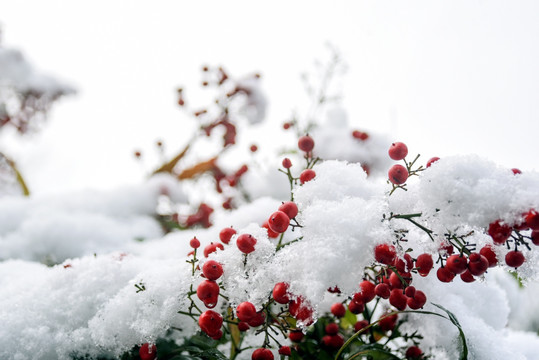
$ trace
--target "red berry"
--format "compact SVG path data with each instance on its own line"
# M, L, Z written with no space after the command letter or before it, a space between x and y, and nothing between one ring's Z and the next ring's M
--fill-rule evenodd
M495 253L490 245L487 245L482 248L481 249L479 253L487 259L489 263L489 267L494 267L497 265L498 261L497 257Z
M364 303L367 303L374 299L375 295L375 285L371 282L367 280L364 280L359 284L361 297Z
M254 251L255 249L254 247L257 242L256 238L249 234L242 234L237 238L236 243L237 246L240 251L246 254L248 254Z
M375 294L380 297L384 299L388 299L390 295L390 288L388 284L384 283L379 283L381 284L376 285L375 290Z
M268 220L268 223L271 230L277 233L284 233L287 229L291 220L289 218L285 212L279 210L273 213Z
M416 310L422 308L425 304L427 299L425 294L421 291L420 290L416 290L413 297L409 297L407 300L407 304L411 309Z
M207 311L201 314L199 318L199 325L202 331L203 331L210 336L214 336L218 334L223 323L223 319L220 314L216 312L211 310L207 310Z
M288 346L281 346L278 351L278 352L280 355L289 356L291 355L291 348Z
M416 292L416 290L414 286L407 286L405 290L405 295L410 298L413 298Z
M248 325L251 327L257 327L261 325L265 322L266 316L266 315L263 311L256 313L253 318L252 318L248 321Z
M433 267L433 260L431 255L426 253L419 255L416 261L416 267L419 274L424 277L427 276Z
M348 304L348 308L351 313L356 314L362 313L365 309L365 306L363 302L357 302L353 300Z
M204 264L202 268L202 271L205 277L209 280L215 280L219 278L223 273L223 269L221 264L214 260L209 260L204 263Z
M316 174L314 170L310 169L305 169L300 175L300 183L303 184L315 178Z
M354 330L357 332L368 326L369 324L367 320L360 320L362 321L357 321L354 325Z
M447 269L447 267L440 267L437 271L437 275L438 279L442 282L448 283L452 281L455 276L455 274Z
M255 152L258 150L258 147L254 144L250 146L250 151L254 153Z
M274 356L271 350L263 348L259 348L254 351L251 358L253 360L273 360L274 358Z
M400 142L394 142L390 147L388 151L388 153L391 159L396 160L401 160L405 158L407 156L408 152L407 146L404 143Z
M420 359L422 355L423 354L421 349L416 346L412 346L408 348L405 354L406 358L412 360Z
M530 210L525 216L525 221L528 226L533 230L539 230L539 214L538 212L534 210Z
M390 304L396 308L401 311L405 309L407 304L407 298L402 289L392 289L390 295L389 300Z
M194 238L190 240L190 246L194 249L196 249L200 247L200 242L195 236Z
M404 166L397 164L398 165L393 165L388 172L389 181L394 184L399 185L404 184L406 181L409 175L407 170Z
M237 318L241 321L247 322L256 316L257 312L255 307L252 303L248 302L242 302L237 306L236 310L236 314Z
M283 123L283 129L288 130L291 126L292 125L288 122L284 122L286 123Z
M240 321L237 326L238 326L238 329L243 332L248 330L250 328L247 322Z
M346 309L343 304L339 302L340 303L334 303L331 307L331 312L335 317L339 318L344 317L345 313L346 313Z
M490 224L488 229L488 233L492 238L494 243L498 245L503 245L510 236L512 231L511 227L506 224L502 224L500 220L496 220L496 221Z
M289 285L286 283L282 282L275 284L272 295L273 295L274 300L278 303L283 304L288 304L290 300L289 298L288 291Z
M539 246L539 230L533 230L531 234L532 243L537 246Z
M524 255L519 251L511 251L506 254L505 259L506 264L511 267L516 268L520 267L524 262L525 260Z
M263 223L262 227L267 229L267 233L269 238L275 238L279 237L280 234L275 232L274 231L270 229L268 220L267 220Z
M292 219L296 217L298 213L298 208L296 204L295 203L291 201L286 201L288 202L283 202L281 206L277 209L285 213L289 218L290 219Z
M205 280L199 284L197 288L197 297L210 309L214 307L217 303L220 289L218 284L214 281L210 280Z
M460 277L463 282L470 283L475 281L475 279L472 273L468 270L461 274L460 273Z
M445 242L441 244L438 250L439 254L443 256L448 256L453 254L454 250L454 248L452 244L448 242Z
M468 269L471 274L475 276L479 276L485 273L486 271L489 267L489 262L487 258L479 253L473 253L469 254L469 258Z
M292 165L291 160L288 158L284 158L282 162L282 166L287 169L289 169Z
M335 323L330 323L326 325L325 330L326 334L330 335L334 335L338 333L339 331L339 326Z
M314 141L309 135L305 135L305 136L300 137L298 141L298 145L299 149L305 152L311 152L314 147Z
M467 260L466 256L454 254L456 255L451 255L446 261L446 268L450 271L456 275L463 273L467 268Z
M394 329L396 325L398 319L397 314L393 314L395 315L386 316L388 315L382 317L378 324L382 331L389 331Z
M322 339L322 343L327 347L333 348L336 349L340 348L344 343L344 339L342 335L341 334L338 334L334 335L325 335Z
M401 279L398 274L394 272L390 274L389 281L389 285L391 289L402 289L404 286ZM402 274L401 277L403 277Z
M299 342L303 339L304 335L301 331L297 330L293 331L292 330L289 334L289 339L293 342Z
M217 340L221 339L223 335L223 333L221 329L219 329L215 334L210 336L212 339Z
M356 130L355 129L352 133L352 136L357 139L363 141L364 141L369 138L369 135L367 133Z
M217 249L224 250L224 248L222 244L218 243L214 243L212 242L204 248L204 257L208 257L209 255L210 254L217 251Z
M376 246L374 250L375 260L380 263L387 265L392 265L396 256L396 251L394 246L389 244L380 244Z
M404 273L409 272L412 270L413 266L413 260L409 253L405 253L402 259L397 257L394 262L394 265L399 273Z
M307 326L314 322L313 316L313 310L309 304L308 305L302 296L291 302L289 306L289 310L290 314L298 320L302 322Z
M512 171L514 175L522 174L522 171L520 169L516 168L512 168L511 171Z
M440 159L439 157L432 157L432 158L428 160L426 164L426 168L430 167L432 164Z
M220 241L224 243L224 244L228 244L230 241L232 237L232 236L236 234L236 230L230 227L226 228L224 228L220 231L219 235Z
M157 348L155 344L144 343L140 348L139 351L139 355L141 360L152 360L156 359L157 355Z

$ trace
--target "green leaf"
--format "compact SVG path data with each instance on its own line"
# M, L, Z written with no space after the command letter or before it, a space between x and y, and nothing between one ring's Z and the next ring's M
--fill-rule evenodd
M346 329L355 325L357 321L357 316L351 312L347 309L344 317L342 319L341 317L341 322L340 324L341 328Z
M400 358L388 351L381 348L375 348L371 349L367 349L361 350L351 355L347 360L356 359L360 359L368 356L369 359L374 360L401 360Z
M438 304L433 303L431 304L435 306L446 312L451 322L458 328L459 332L459 336L461 341L461 345L460 354L459 360L467 360L468 352L466 337L464 333L458 320L454 314L442 306Z

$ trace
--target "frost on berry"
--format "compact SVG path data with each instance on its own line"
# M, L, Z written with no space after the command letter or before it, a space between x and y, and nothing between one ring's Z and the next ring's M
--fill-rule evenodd
M375 259L380 263L387 265L391 265L394 261L396 257L396 251L394 246L390 244L380 244L375 247L374 252Z

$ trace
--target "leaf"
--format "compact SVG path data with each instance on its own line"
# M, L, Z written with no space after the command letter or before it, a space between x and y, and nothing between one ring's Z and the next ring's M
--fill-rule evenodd
M362 346L360 349L363 349L351 355L347 360L356 359L360 359L366 356L372 360L400 360L400 358L388 351L380 347L372 348L371 349L372 345Z
M466 337L458 320L454 314L442 306L438 304L433 303L431 304L435 306L446 312L449 317L450 321L458 328L459 332L459 336L461 341L461 345L460 354L459 360L467 360L468 352Z
M241 348L240 347L241 339L241 334L237 324L233 323L228 323L228 327L231 337L232 344L230 352L230 357L231 359L235 358L237 349ZM229 319L233 317L232 308L230 307L229 306L228 311Z
M350 311L351 310L347 309L345 315L341 320L340 324L341 328L346 329L350 327L354 326L357 321L357 316Z
M165 172L172 173L174 168L179 161L180 160L184 157L188 150L190 146L189 143L182 151L171 160L168 162L164 164L159 168L154 171L153 174L156 174L161 172Z
M215 157L205 161L201 162L197 164L190 168L183 170L178 176L179 180L189 179L194 177L205 172L212 170L216 167L215 164L217 157Z

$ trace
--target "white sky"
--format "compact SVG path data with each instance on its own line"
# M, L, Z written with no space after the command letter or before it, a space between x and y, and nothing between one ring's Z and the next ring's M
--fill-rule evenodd
M314 60L326 56L324 42L329 41L339 48L348 66L348 72L342 80L345 107L351 120L358 128L389 134L392 139L407 142L411 153L420 153L427 157L476 152L505 166L537 171L539 120L539 3L534 1L279 1L264 2L250 1L90 1L17 0L0 2L0 18L5 46L20 48L39 69L69 82L78 88L79 94L56 104L43 131L25 140L0 137L0 147L18 161L34 193L48 193L88 187L105 188L139 181L145 173L132 158L133 150L139 148L149 154L157 137L165 140L171 152L181 147L183 138L190 134L194 122L177 110L175 89L182 84L190 91L199 90L201 64L222 65L238 76L260 70L263 76L263 87L270 101L269 120L277 127L296 109L302 109L303 89L299 74L311 69Z

